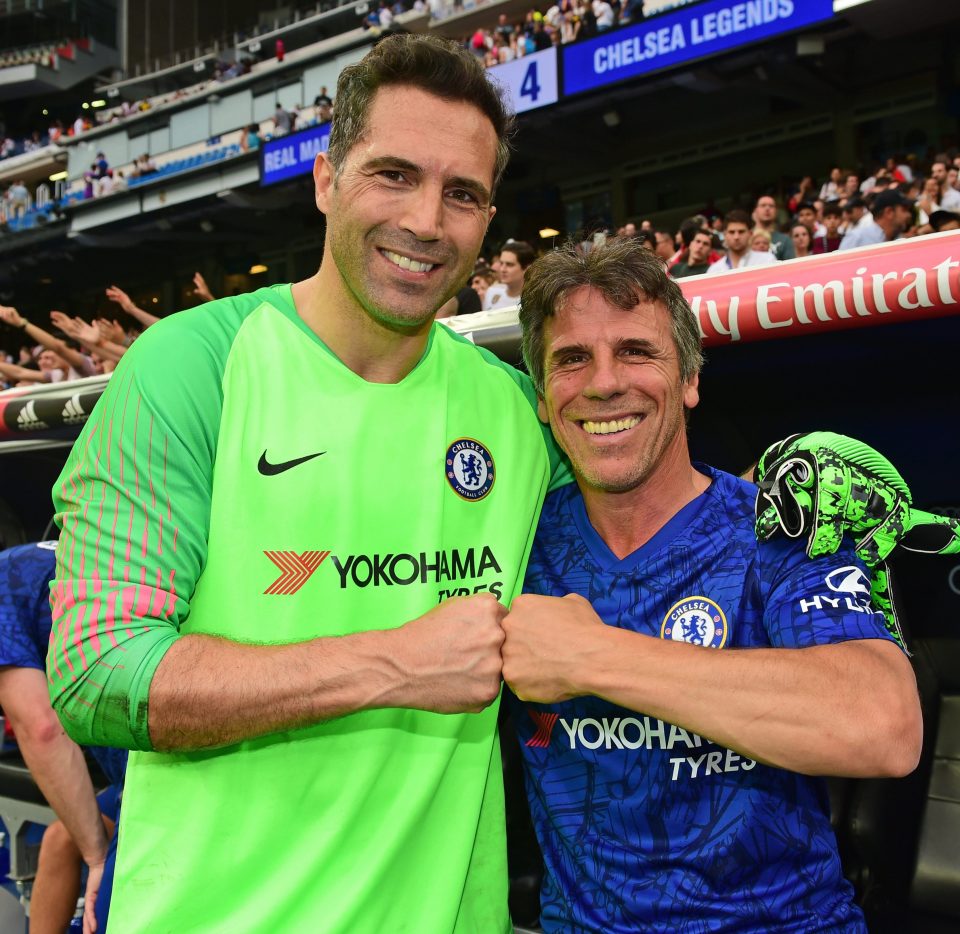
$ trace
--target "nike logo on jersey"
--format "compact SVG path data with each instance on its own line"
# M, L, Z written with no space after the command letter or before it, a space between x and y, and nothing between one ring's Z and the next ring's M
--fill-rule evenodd
M267 454L266 449L261 456L258 465L258 471L265 476L274 476L282 473L292 468L316 458L327 452L319 452L284 462L272 464L267 460Z

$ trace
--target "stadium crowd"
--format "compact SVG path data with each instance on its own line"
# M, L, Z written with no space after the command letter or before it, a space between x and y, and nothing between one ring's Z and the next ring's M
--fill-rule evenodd
M583 236L579 248L585 252L612 236L637 238L664 261L672 278L717 273L960 228L960 155L939 153L922 168L915 159L890 158L866 177L835 166L820 185L806 175L782 197L762 193L747 210L735 208L722 215L712 207L682 220L675 228L662 227L649 218L627 220L612 230L603 222L594 223ZM105 294L130 317L129 327L105 316L90 322L53 310L49 317L57 336L28 321L14 309L0 306L0 320L11 328L24 329L26 339L17 352L0 362L0 373L7 387L61 381L111 371L137 333L158 319L135 305L125 292L112 285ZM511 237L496 251L479 260L469 283L443 308L440 317L514 306L518 303L526 271L538 254L529 243ZM92 195L104 195L124 185L123 173L114 174L100 154L85 177ZM278 105L273 121L274 136L296 129L300 118ZM26 188L18 181L4 195L4 211L11 217L19 208ZM321 120L330 119L333 102L323 87L313 105ZM213 298L201 274L195 274L193 295L205 302ZM146 153L137 162L133 174L149 174L157 169ZM258 125L250 125L244 141L249 149L259 145Z

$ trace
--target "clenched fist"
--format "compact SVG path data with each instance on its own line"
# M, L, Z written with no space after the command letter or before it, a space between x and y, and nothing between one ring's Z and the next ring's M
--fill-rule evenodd
M599 664L599 651L609 630L597 615L588 601L578 594L568 594L563 598L525 594L514 599L509 613L503 621L505 640L501 651L503 660L503 679L520 700L542 703L555 703L590 692L584 689L583 680L591 664Z
M502 661L500 652L504 637L501 622L507 611L492 594L483 593L470 596L452 598L395 631L397 636L395 662L406 676L407 683L397 705L443 713L479 712L496 700L500 690Z

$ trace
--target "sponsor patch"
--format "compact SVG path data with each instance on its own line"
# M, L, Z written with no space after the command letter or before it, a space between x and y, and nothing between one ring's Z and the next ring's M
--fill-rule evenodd
M714 648L722 648L726 641L728 632L727 621L724 613L717 603L703 596L692 596L683 599L670 608L662 622L660 634L661 638Z
M445 475L450 486L461 498L471 501L477 501L484 498L490 491L495 481L495 468L492 456L482 443L470 438L461 438L452 443L447 450L445 460Z

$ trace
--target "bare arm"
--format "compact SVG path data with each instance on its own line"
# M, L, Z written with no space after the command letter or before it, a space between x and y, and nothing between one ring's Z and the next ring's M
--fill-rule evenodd
M49 382L49 377L42 371L29 369L21 366L0 361L0 374L11 380L26 381L41 383Z
M183 636L168 649L154 675L149 694L149 730L155 749L188 749L227 744L281 730L292 729L366 709L381 707L407 707L447 713L482 710L497 697L500 685L500 646L504 637L499 622L506 612L490 593L449 600L401 628L278 646L243 645L220 638L197 635Z
M505 622L504 679L522 700L552 702L580 695L594 695L695 732L759 761L807 774L859 776L905 775L917 765L921 741L921 719L915 679L909 661L895 645L876 638L803 648L711 649L652 637L604 625L585 599L574 594L562 598L525 595L517 598Z
M45 674L37 669L8 667L0 672L0 701L15 730L22 754L33 776L48 802L67 829L88 865L102 864L106 854L107 838L82 750L66 734L50 706Z
M157 316L153 315L137 306L130 298L126 292L114 285L106 288L106 298L119 304L124 311L133 317L138 321L146 328L160 320Z
M30 339L55 352L62 357L65 362L79 372L90 374L90 364L86 357L68 346L64 341L55 337L45 330L23 318L15 308L8 306L0 306L0 318L11 326L22 330Z
M101 356L115 361L120 359L126 351L126 347L117 345L110 341L104 339L102 331L98 325L88 323L77 317L71 318L60 311L51 311L51 319L54 325L90 351L97 351Z

